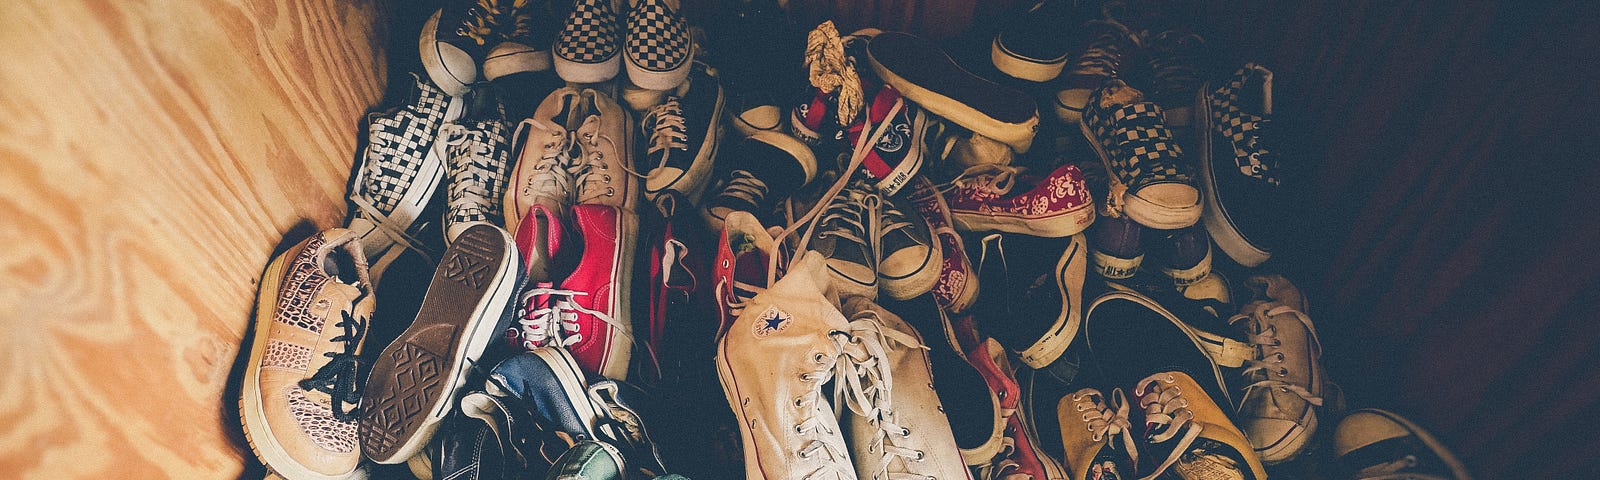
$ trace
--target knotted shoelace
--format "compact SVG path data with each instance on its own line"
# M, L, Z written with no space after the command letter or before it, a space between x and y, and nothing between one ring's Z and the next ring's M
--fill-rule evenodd
M1122 447L1132 460L1132 464L1137 465L1137 444L1131 430L1131 422L1129 417L1130 407L1121 388L1114 388L1108 404L1104 395L1097 391L1081 391L1071 395L1076 411L1080 412L1082 418L1086 423L1093 442L1106 442L1114 447ZM1121 439L1122 445L1115 445L1116 439Z
M297 386L308 391L320 391L330 396L333 417L340 421L354 421L358 416L362 388L357 383L360 361L354 350L361 344L369 321L368 317L351 315L348 308L341 312L342 318L333 326L344 331L328 340L340 346L339 350L323 353L331 359L310 376L300 381ZM350 305L357 305L371 293L364 285L356 284L359 293ZM345 404L351 405L348 410Z
M876 474L873 478L933 480L925 476L888 472L896 457L908 461L919 461L925 459L925 452L895 444L896 439L910 438L912 432L908 428L897 423L892 397L893 382L888 349L893 345L911 349L928 349L912 335L886 327L874 311L860 312L850 321L847 332L834 332L830 335L839 349L838 372L835 378L835 405L842 404L867 420L876 429L867 451L882 454L878 459L855 459L859 462L875 462L871 468Z
M1140 480L1154 480L1178 461L1199 436L1203 428L1201 424L1192 422L1195 418L1194 413L1188 409L1188 401L1179 387L1174 384L1175 380L1170 374L1161 374L1144 379L1136 387L1134 393L1144 411L1147 433L1159 430L1157 434L1149 436L1149 443L1156 444L1176 440L1168 457L1151 473ZM1194 392L1203 396L1204 392Z

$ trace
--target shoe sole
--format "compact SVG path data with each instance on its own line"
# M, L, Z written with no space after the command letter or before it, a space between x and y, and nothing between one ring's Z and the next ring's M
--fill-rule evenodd
M891 264L887 258L878 265L879 285L882 292L897 300L906 300L930 291L939 281L944 260L942 243L935 244L932 240L939 239L930 229L925 233L930 240L927 246L929 252L915 269L905 269L910 272L903 275L890 275L885 272L902 270L885 266ZM915 222L914 225L921 225L927 230L926 222Z
M956 98L926 88L888 69L873 52L872 44L887 35L899 35L903 34L886 33L873 38L868 44L868 56L874 71L887 83L894 86L906 98L940 117L960 125L976 133L1006 144L1018 153L1026 153L1031 146L1038 127L1037 106L1031 117L1019 123L1007 123L987 114ZM943 67L977 81L973 84L950 88L950 93L961 94L987 92L1004 87L976 76L959 67L946 55L943 63L948 64ZM1030 99L1027 95L1017 92L1017 98Z
M470 85L478 80L477 62L468 57L464 60L471 65L471 70L453 69L446 65L451 62L445 58L448 53L439 48L440 42L437 41L437 29L443 9L435 12L424 25L419 36L419 53L426 73L436 86L453 97L460 96L470 91Z
M498 337L496 329L516 288L518 258L510 235L494 225L480 224L469 227L449 246L436 270L415 320L375 361L368 380L360 425L363 453L373 461L386 464L402 463L417 453L430 438L454 402L455 393L465 382L468 373L491 341ZM464 318L462 314L468 305L474 306Z
M1255 452L1264 465L1274 465L1293 461L1306 453L1309 449L1307 448L1318 426L1318 420L1314 409L1308 407L1296 427L1292 428L1269 445L1255 447Z
M701 148L686 170L675 178L660 182L657 175L647 175L645 182L645 200L653 201L665 191L672 190L680 192L694 205L699 205L708 186L714 160L721 145L722 121L725 100L720 83L718 83L716 100L709 125L701 144ZM652 188L652 183L666 183Z
M1076 338L1082 319L1082 286L1086 278L1088 249L1084 238L1081 234L1071 237L1069 245L1058 262L1055 273L1058 290L1064 302L1062 311L1051 328L1037 341L1027 349L1017 352L1023 363L1035 369L1044 369L1061 356ZM1072 289L1067 286L1074 282L1078 288Z
M995 67L1002 72L1016 78L1036 82L1047 82L1058 77L1065 67L1067 57L1064 55L1055 59L1043 61L1022 56L1005 48L998 33L991 43L991 60Z
M1176 208L1160 206L1140 198L1126 191L1123 196L1123 214L1141 225L1157 230L1170 230L1188 227L1199 221L1201 205L1198 201L1196 205ZM1111 165L1110 155L1095 137L1087 123L1080 121L1078 125L1088 143L1100 158L1111 182L1120 183Z
M532 47L507 42L500 45L513 45L511 50L497 53L492 51L485 59L482 65L482 72L485 80L492 81L505 76L519 73L544 71L552 68L551 52L547 50L542 50Z
M269 335L270 323L275 317L286 255L280 256L271 262L261 278L249 361L243 381L241 396L238 405L241 423L248 445L254 455L268 470L286 478L301 478L317 480L355 480L367 478L367 471L358 467L348 474L332 476L314 472L298 464L285 449L268 426L262 403L262 396L259 384L259 369L270 340Z
M1218 199L1218 187L1215 176L1212 172L1214 158L1213 151L1213 135L1209 102L1209 94L1210 84L1204 84L1197 95L1196 122L1197 127L1195 134L1198 138L1203 206L1202 221L1213 241L1226 255L1245 267L1255 267L1269 259L1272 253L1250 242L1234 227L1232 221Z
M571 355L564 350L555 347L537 348L531 352L537 356L552 370L558 381L558 388L572 406L579 418L587 420L584 425L585 431L589 438L594 438L597 427L593 422L600 418L599 414L587 394L588 383L584 373Z
M638 216L630 210L618 209L619 230L617 240L617 261L611 278L613 307L611 311L614 318L624 325L632 325L632 288L631 284L636 255L636 237L638 233ZM611 328L605 362L596 369L602 376L615 380L622 381L627 379L633 344L633 333Z
M952 211L953 223L961 230L971 232L985 232L994 231L1050 238L1068 237L1084 231L1097 217L1093 203L1086 203L1075 208L1046 215L1030 215L960 211Z
M592 84L606 82L616 77L621 70L621 55L619 51L609 58L598 62L580 62L557 55L552 57L554 69L560 78L571 83L584 84Z

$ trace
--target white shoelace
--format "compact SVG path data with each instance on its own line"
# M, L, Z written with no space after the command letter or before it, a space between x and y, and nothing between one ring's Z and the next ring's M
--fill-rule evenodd
M1144 411L1147 431L1154 431L1156 427L1162 427L1161 432L1149 438L1150 443L1164 443L1177 438L1169 456L1150 474L1140 480L1151 480L1156 478L1177 462L1198 437L1202 431L1202 425L1192 422L1196 416L1188 408L1188 401L1171 374L1159 374L1142 380L1135 388L1134 393ZM1205 395L1202 391L1193 394Z
M453 176L458 170L471 169L487 173L486 166L493 164L491 145L473 138L472 132L465 126L455 123L446 123L441 129L441 136L449 147L448 163ZM453 178L449 183L448 210L458 215L487 217L489 208L493 205L489 198L489 179L493 174L473 174L469 176L479 181L457 181Z
M822 386L835 377L842 363L837 352L832 356L819 352L814 357L816 367L813 371L801 374L800 380L812 384L801 397L794 400L795 405L807 413L794 428L796 434L806 437L807 441L796 450L797 457L814 469L804 475L803 480L839 478L854 478L855 474L847 454L848 447L839 432L825 420L835 418L835 413L822 396Z
M858 313L849 324L849 332L834 332L831 336L840 350L838 362L840 372L835 379L835 403L843 402L850 410L867 419L876 429L867 451L882 454L878 459L857 458L858 462L876 461L871 470L877 473L873 478L916 480L935 480L930 477L888 471L894 460L899 457L908 463L925 459L925 452L894 444L896 438L910 438L912 431L897 423L892 399L893 382L888 354L889 344L898 344L906 348L927 349L911 335L887 328L873 311Z
M754 205L760 205L767 195L769 187L763 182L744 170L733 170L730 174L730 179L719 195L722 196L736 198Z
M1080 412L1082 419L1086 422L1093 441L1112 443L1119 437L1122 441L1122 447L1128 454L1133 464L1137 464L1137 444L1131 430L1131 422L1129 418L1130 406L1121 388L1114 388L1108 404L1105 395L1097 391L1085 390L1072 394L1072 398L1076 411Z
M1248 342L1256 349L1254 358L1245 360L1245 369L1240 373L1246 380L1255 380L1245 387L1242 398L1249 398L1258 389L1272 390L1277 389L1282 392L1293 393L1313 405L1322 406L1323 399L1309 391L1308 386L1295 384L1273 378L1274 374L1285 379L1292 373L1285 364L1286 356L1280 349L1281 342L1277 337L1276 326L1270 322L1268 317L1275 317L1281 315L1290 315L1303 324L1308 330L1312 328L1309 317L1304 313L1287 306L1280 305L1275 307L1258 309L1253 312L1236 315L1229 320L1231 325L1245 319L1252 323L1251 330L1260 332L1248 334ZM1309 346L1320 351L1320 341ZM1274 397L1269 396L1274 408L1278 408Z
M600 147L603 142L609 144L614 152L622 151L616 140L600 133L600 116L591 115L586 118L577 131L578 136L576 140L581 150L581 161L578 165L577 177L578 189L576 203L588 203L601 197L617 195L612 183L612 174L628 174L632 172L611 172Z
M525 292L522 298L523 307L518 309L517 316L523 348L531 349L548 345L570 346L583 341L579 314L589 315L621 331L632 339L631 327L604 313L578 305L572 298L590 293L544 287L535 287Z
M527 185L521 185L516 188L530 188L542 192L559 192L561 199L571 198L575 181L572 173L569 169L573 137L563 130L552 130L551 138L540 146L540 157L533 166L533 172ZM534 192L522 191L522 196L530 195Z
M687 134L686 121L682 113L681 105L678 98L669 96L665 102L652 108L641 123L649 124L654 122L650 145L647 150L647 154L655 154L659 152L664 152L657 167L665 166L671 155L670 151L676 149L680 150L687 149Z

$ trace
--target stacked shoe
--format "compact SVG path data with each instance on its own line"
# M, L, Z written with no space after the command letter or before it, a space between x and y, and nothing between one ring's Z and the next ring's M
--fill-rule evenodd
M1310 318L1306 313L1306 301L1297 288L1285 278L1277 275L1253 276L1247 282L1262 298L1245 305L1239 314L1231 318L1230 322L1243 329L1255 351L1242 373L1238 414L1239 424L1265 463L1274 464L1291 460L1305 451L1318 425L1317 412L1323 404L1324 384L1327 380L1321 365L1321 346Z
M667 95L662 103L651 108L641 121L644 136L645 198L654 201L660 196L668 193L698 205L712 173L712 164L717 154L723 114L723 91L718 77L702 63L694 63L688 80ZM662 212L667 217L671 212Z
M1117 215L1126 215L1139 224L1156 229L1175 229L1192 225L1199 220L1201 210L1199 193L1183 160L1183 150L1175 143L1159 106L1145 100L1143 94L1120 80L1114 79L1106 82L1090 96L1084 111L1081 129L1109 172L1111 183L1107 201L1108 209Z
M602 414L587 399L585 378L570 356L560 349L543 348L509 357L494 366L481 387L462 396L456 419L458 429L442 435L431 462L435 478L521 478L525 475L541 476L550 468L554 459L568 449L572 442L593 439Z
M1333 448L1342 478L1362 479L1414 478L1419 479L1468 480L1472 478L1460 460L1429 432L1411 421L1394 413L1378 409L1362 409L1350 413L1338 424L1332 437Z
M960 177L951 183L955 186L947 193L955 228L969 232L999 231L1046 237L1064 237L1080 233L1095 220L1095 206L1082 174L1076 165L1066 163L1043 177L1021 173L1019 168L994 165L982 165L970 168Z
M1257 64L1247 64L1214 90L1207 87L1200 90L1197 111L1202 123L1198 133L1201 183L1205 191L1204 223L1208 232L1226 254L1242 265L1253 267L1270 258L1275 241L1274 223L1284 218L1278 156L1273 149L1271 71Z
M1002 72L1013 77L1036 82L1047 82L1059 76L1068 61L1069 47L1058 30L1071 19L1070 2L1057 0L1038 0L1015 21L1005 24L996 35L991 45L991 62Z
M938 281L932 289L933 296L941 308L951 313L960 313L966 311L976 299L979 291L979 284L972 265L965 253L964 241L954 227L953 213L944 198L928 179L920 177L913 181L908 197L927 224L940 245L940 251L943 260Z
M872 37L866 46L873 69L883 81L899 90L909 99L927 109L930 113L967 129L978 135L1006 144L1020 154L1029 150L1038 127L1037 107L1029 96L1021 92L989 81L964 70L952 60L935 43L906 33L886 32Z
M1083 291L1087 268L1087 248L1083 235L1074 235L1064 242L1056 239L1041 239L1015 235L991 234L980 244L979 267L980 284L986 285L975 309L978 326L1019 356L1023 363L1032 368L1045 368L1060 358L1077 337L1081 319ZM1039 258L1056 258L1055 262L1035 261Z
M875 298L880 288L892 298L905 299L927 292L937 283L942 263L941 249L934 246L927 225L911 211L902 209L891 200L886 199L862 181L858 180L848 184L822 208L809 243L811 249L827 257L827 268L843 293Z
M1139 46L1139 40L1128 28L1113 20L1093 20L1084 25L1083 31L1088 39L1061 76L1063 89L1056 94L1055 110L1057 117L1069 125L1080 123L1091 94L1108 80L1118 77L1129 57Z
M736 142L719 158L723 163L731 164L725 177L704 204L702 216L710 229L719 231L728 216L735 212L758 214L771 211L778 201L788 198L811 182L817 171L817 160L810 148L796 139L780 132L764 131L754 133Z
M492 80L515 73L550 70L551 66L550 52L546 49L558 26L550 0L452 0L430 17L423 27L419 40L420 58L430 79L451 96L464 95L479 79Z
M560 77L572 83L588 84L604 82L614 78L623 68L625 58L628 77L633 84L644 89L662 91L677 88L688 76L695 53L686 22L679 13L680 6L678 0L628 0L629 7L625 21L619 17L617 0L578 0L556 39L554 48L554 68Z

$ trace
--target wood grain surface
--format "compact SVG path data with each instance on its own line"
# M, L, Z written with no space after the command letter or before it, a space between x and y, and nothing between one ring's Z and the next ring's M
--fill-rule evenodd
M342 219L344 186L356 147L359 118L383 93L382 26L372 2L257 0L41 1L0 1L0 143L0 399L0 478L221 478L237 476L248 462L226 387L247 325L260 272L286 231L334 226Z

